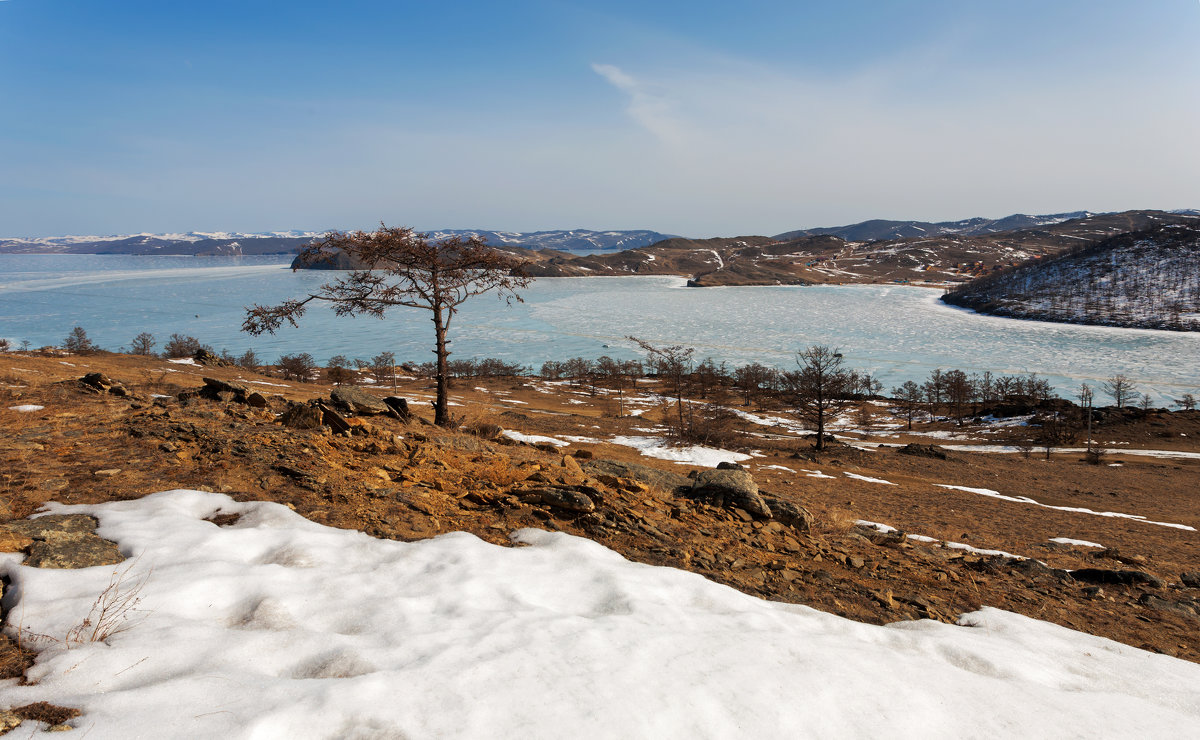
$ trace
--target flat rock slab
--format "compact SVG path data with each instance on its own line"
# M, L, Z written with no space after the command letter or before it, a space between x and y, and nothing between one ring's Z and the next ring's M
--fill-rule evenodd
M331 391L330 396L332 403L338 410L348 413L364 415L387 414L391 411L389 405L379 398L361 389L351 386L342 386Z
M587 461L581 464L584 471L593 476L608 475L635 480L653 488L670 493L680 488L689 488L692 484L692 480L682 475L639 464L600 459Z
M95 534L95 529L98 523L94 516L77 515L51 515L12 522L3 525L3 529L19 543L23 537L33 542L26 547L28 555L23 564L32 567L59 569L73 569L121 563L126 559L116 544Z

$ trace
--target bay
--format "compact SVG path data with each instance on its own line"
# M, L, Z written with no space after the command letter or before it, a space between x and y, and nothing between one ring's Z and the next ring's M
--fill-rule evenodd
M1163 405L1185 392L1200 393L1200 334L1032 322L979 315L939 303L938 290L908 286L785 286L690 289L676 277L541 278L522 294L526 302L509 306L488 294L465 303L450 329L455 357L497 357L531 366L575 356L633 358L639 356L628 334L656 343L693 346L698 354L736 365L757 361L789 370L798 348L821 343L842 349L849 365L875 372L889 388L905 380L922 380L935 368L1010 374L1036 372L1049 379L1061 394L1070 396L1081 381L1096 384L1115 373L1125 373ZM309 352L322 362L337 353L365 359L390 350L402 361L424 362L432 358L429 312L399 308L386 318L339 318L326 308L313 308L297 328L286 327L275 335L253 337L240 331L246 306L301 296L333 277L330 273L289 270L284 257L205 258L98 255L1 255L0 260L0 337L37 346L60 344L72 327L82 325L96 344L111 350L127 346L138 332L149 331L163 344L172 332L194 336L207 344L239 354L252 347L265 362L287 353Z

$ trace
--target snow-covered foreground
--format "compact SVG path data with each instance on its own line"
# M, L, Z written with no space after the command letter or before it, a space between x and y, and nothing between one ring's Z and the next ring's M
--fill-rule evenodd
M958 627L925 620L875 627L798 606L762 601L680 570L634 564L588 539L524 529L513 536L527 547L501 548L460 532L417 543L387 541L311 523L279 504L235 502L221 494L171 490L139 500L54 510L95 513L105 535L137 559L130 577L149 572L131 628L103 642L45 649L29 676L35 685L0 684L0 707L45 700L84 709L69 737L110 738L675 737L1022 737L1184 737L1200 726L1200 666L988 608L963 616ZM9 560L4 567L16 587L9 599L27 630L62 636L85 615L112 572L106 567L67 572L22 567ZM202 519L218 512L242 514L237 524L223 528Z

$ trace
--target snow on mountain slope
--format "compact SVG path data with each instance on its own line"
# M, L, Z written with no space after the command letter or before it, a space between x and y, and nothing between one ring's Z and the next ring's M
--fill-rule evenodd
M45 644L25 686L12 679L0 684L0 707L47 701L82 709L65 738L363 738L408 737L765 738L962 737L1186 737L1200 724L1200 666L988 607L964 616L954 626L926 619L875 627L800 606L761 600L684 571L632 563L597 543L560 533L525 528L512 534L519 547L503 548L461 532L417 542L390 541L312 523L278 503L236 502L223 494L179 490L104 505L55 507L56 512L89 512L100 518L99 532L133 556L122 588L143 584L126 629L99 643ZM110 578L111 569L53 570L20 566L7 554L0 567L13 580L4 604L29 632L60 636L81 620ZM205 520L218 513L240 516L229 526Z
M999 315L1054 321L1196 331L1200 330L1200 226L1176 224L1117 236L1094 245L1078 248L1045 260L1035 260L954 288L943 299L948 303Z

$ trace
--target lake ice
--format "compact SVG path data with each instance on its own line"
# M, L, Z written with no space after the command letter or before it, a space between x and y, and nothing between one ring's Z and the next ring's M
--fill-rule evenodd
M786 286L689 289L676 277L540 279L524 292L525 303L508 306L486 294L466 304L451 326L451 350L459 357L498 357L537 367L545 360L584 356L638 357L627 334L657 343L694 345L698 357L710 356L736 364L758 361L787 369L793 367L796 349L820 342L842 349L850 365L876 372L889 388L907 379L922 380L932 368L960 368L970 372L1041 373L1065 396L1084 381L1094 384L1116 373L1127 374L1164 404L1186 392L1200 393L1200 334L1031 322L979 315L940 304L937 290L910 286ZM240 353L251 347L267 362L285 353L310 352L321 362L336 354L365 358L390 350L402 361L429 361L432 332L427 311L400 308L383 321L371 318L338 319L325 309L312 310L298 329L286 328L274 336L252 337L240 331L244 305L268 304L301 294L332 278L330 273L289 271L280 257L212 258L73 255L0 255L0 336L38 346L60 343L72 326L83 326L95 343L117 350L142 330L155 334L161 346L172 332L193 335L216 348Z

